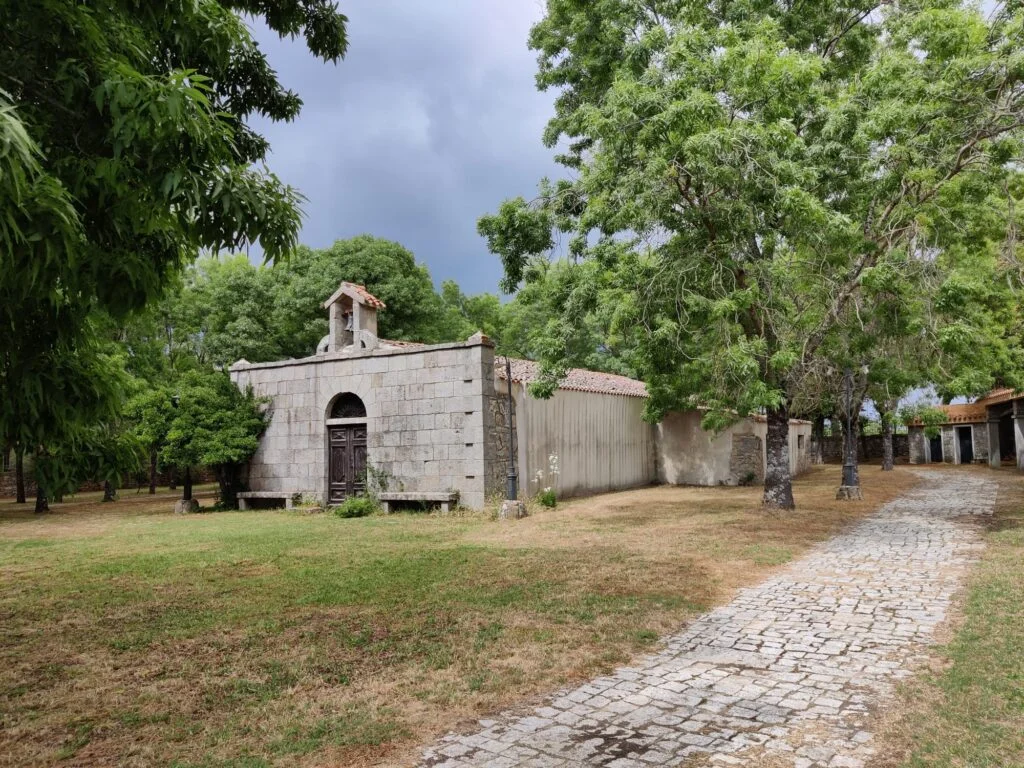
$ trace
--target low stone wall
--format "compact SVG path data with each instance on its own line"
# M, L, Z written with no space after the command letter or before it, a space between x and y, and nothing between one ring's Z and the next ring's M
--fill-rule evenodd
M751 434L732 434L732 449L730 459L730 475L741 485L761 484L764 480L764 452L762 440L759 436Z
M858 437L858 461L881 460L883 455L883 441L881 435L872 435ZM826 437L822 444L823 461L827 463L841 463L843 459L842 439L838 437ZM905 434L893 434L893 441L894 458L899 463L909 461L909 436Z

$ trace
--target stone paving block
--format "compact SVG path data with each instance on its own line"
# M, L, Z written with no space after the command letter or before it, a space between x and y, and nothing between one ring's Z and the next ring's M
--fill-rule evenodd
M663 650L619 671L558 695L531 715L481 722L478 734L450 735L422 755L423 768L462 768L511 765L536 767L680 765L696 754L714 765L751 765L775 755L797 768L862 768L874 751L866 725L870 709L884 702L897 682L925 659L919 645L934 643L934 630L945 618L950 602L984 545L976 529L959 518L965 514L991 514L996 489L982 477L932 472L925 485L888 504L841 535L821 545L762 584L739 591L731 603L700 617L678 634L665 639Z

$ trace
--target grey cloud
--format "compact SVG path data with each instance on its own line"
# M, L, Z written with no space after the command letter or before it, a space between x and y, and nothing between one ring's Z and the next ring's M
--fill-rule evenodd
M282 41L263 27L253 29L284 83L301 94L305 108L293 124L256 123L271 142L270 168L308 197L302 242L317 247L365 232L401 241L428 265L436 281L454 277L467 291L495 290L501 267L475 232L476 219L513 195L533 196L539 178L560 174L550 151L541 144L541 132L552 111L552 95L535 91L536 55L525 47L529 28L544 12L539 0L444 0L440 2L342 0L342 9L350 18L350 51L339 65L322 64L306 52L300 41Z

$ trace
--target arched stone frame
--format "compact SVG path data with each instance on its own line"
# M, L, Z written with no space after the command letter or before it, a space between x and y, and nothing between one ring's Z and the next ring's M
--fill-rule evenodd
M336 393L330 398L325 409L324 450L324 498L326 503L337 503L345 498L365 492L365 472L369 462L369 413L365 399L355 392L347 390Z
M334 396L328 404L327 415L328 421L352 419L358 419L367 420L367 411L365 403L357 394L350 391L345 391Z

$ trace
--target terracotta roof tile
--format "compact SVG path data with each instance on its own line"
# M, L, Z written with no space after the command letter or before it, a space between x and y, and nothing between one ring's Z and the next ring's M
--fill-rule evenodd
M373 295L362 285L348 282L344 284L353 289L363 300L366 305L379 309L385 309L386 305L384 302Z
M326 309L341 299L342 296L348 296L352 301L357 302L376 309L386 309L386 304L382 301L368 292L365 286L345 281L341 283L338 289L321 305Z
M976 403L962 404L941 405L937 407L946 413L948 419L947 423L955 424L958 423L972 423L983 422L987 420L987 409L985 403L975 402Z
M977 400L974 404L995 405L1015 399L1022 395L1011 388L999 388L991 391L987 394Z
M987 407L1008 402L1023 397L1024 394L1010 388L1000 388L993 390L984 396L971 403L941 405L935 406L947 414L947 424L963 424L985 422L988 418ZM914 425L921 425L920 420L915 420Z
M558 386L567 390L639 397L647 397L646 385L641 381L624 376L574 368L569 370ZM510 358L513 382L528 384L539 379L540 369L539 363L520 359ZM498 378L506 379L505 357L495 357L495 370Z

